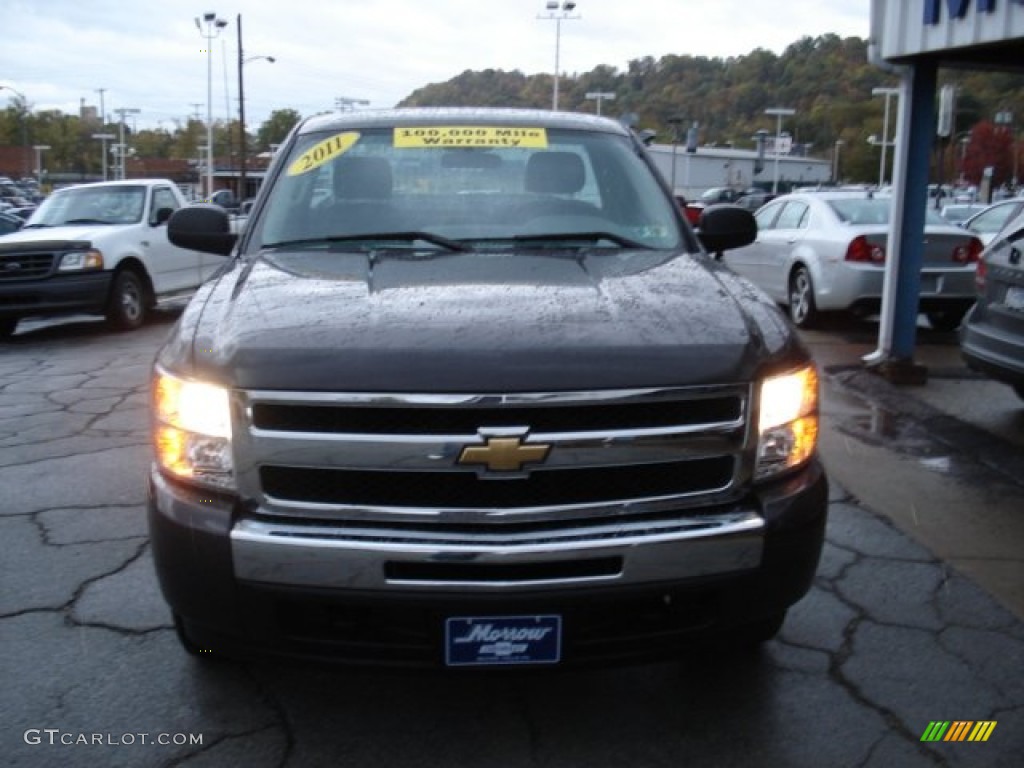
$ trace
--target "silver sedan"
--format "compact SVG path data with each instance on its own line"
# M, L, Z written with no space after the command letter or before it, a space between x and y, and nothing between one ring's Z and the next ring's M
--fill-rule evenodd
M799 327L812 327L823 311L844 311L866 316L878 311L881 301L892 199L847 192L814 192L782 196L757 211L758 236L754 244L728 252L724 260L734 271L751 279L777 302L788 307L790 318ZM925 247L921 272L919 306L936 330L954 330L975 300L974 273L983 243L970 233L946 223L932 210L926 211Z
M974 214L963 223L963 228L976 235L986 245L992 242L1003 227L1014 217L1024 211L1024 199L1019 197L996 202Z

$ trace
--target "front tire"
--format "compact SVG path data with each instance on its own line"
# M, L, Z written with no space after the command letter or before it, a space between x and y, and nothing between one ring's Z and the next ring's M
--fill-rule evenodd
M813 282L809 272L805 266L798 266L792 273L789 283L789 317L798 328L811 328L816 325L819 317L815 302Z
M145 319L146 313L146 291L144 282L136 272L130 269L126 269L116 274L112 287L107 308L107 320L117 328L123 330L133 330L141 327Z

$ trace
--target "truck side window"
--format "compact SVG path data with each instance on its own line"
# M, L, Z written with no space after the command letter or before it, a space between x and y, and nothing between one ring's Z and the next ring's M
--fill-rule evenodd
M177 202L177 199L169 188L159 187L153 191L153 204L150 211L149 223L156 226L158 213L162 209L167 209L176 210L180 207Z

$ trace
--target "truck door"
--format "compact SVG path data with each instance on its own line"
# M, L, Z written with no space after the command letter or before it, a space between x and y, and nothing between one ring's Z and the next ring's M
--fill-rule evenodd
M143 238L155 291L158 295L197 287L201 280L200 272L201 256L198 252L177 247L170 243L167 236L166 219L158 224L158 211L165 208L176 210L181 207L177 197L169 186L157 186L150 191L151 203L149 208L147 229Z

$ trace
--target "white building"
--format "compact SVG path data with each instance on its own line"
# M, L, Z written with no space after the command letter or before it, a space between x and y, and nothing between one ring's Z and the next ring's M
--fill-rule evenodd
M711 187L731 187L741 191L754 186L771 189L775 178L775 157L770 151L766 153L760 173L754 173L758 153L753 150L701 147L694 153L687 152L684 144L675 145L651 144L647 149L657 167L676 194L692 200ZM831 161L814 158L780 154L778 161L778 177L780 189L787 189L790 185L799 186L829 183L831 176Z

